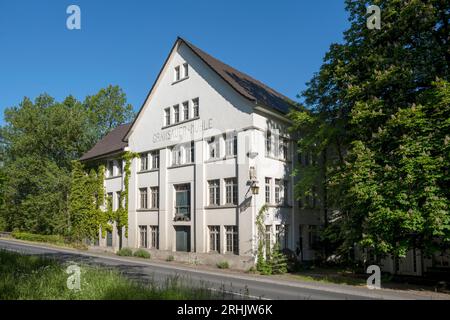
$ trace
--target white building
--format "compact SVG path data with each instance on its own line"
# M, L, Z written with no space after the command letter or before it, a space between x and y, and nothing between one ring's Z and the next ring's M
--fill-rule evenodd
M85 162L95 164L104 163L108 169L104 187L113 200L113 210L117 209L120 192L124 189L123 165L119 159L126 149L141 155L132 162L129 188L128 237L123 239L123 246L135 248L142 247L159 252L191 252L202 259L206 257L225 258L236 267L247 267L253 263L257 237L256 215L263 205L269 205L265 218L265 238L297 253L299 260L310 261L315 259L315 243L318 238L318 229L323 223L326 214L317 191L299 201L294 198L292 171L300 159L304 167L317 161L309 155L298 155L294 141L287 130L289 123L286 114L295 103L281 94L249 76L217 60L179 37L172 48L142 107L133 123L120 126L108 134L80 159ZM422 257L420 251L411 250L405 259L382 259L382 269L394 273L418 275L431 268L448 269L450 264L448 254L432 258ZM118 248L117 230L98 240L101 247ZM260 187L256 195L251 187Z
M107 163L106 191L114 198L113 210L117 208L118 195L123 188L123 166L117 159L126 149L140 154L140 158L133 160L129 187L128 238L123 239L123 246L154 248L164 251L185 251L198 253L229 254L252 259L256 243L256 215L265 202L269 208L265 218L266 236L273 243L278 240L281 246L300 251L299 244L303 247L302 256L305 260L312 259L311 245L317 225L321 224L319 210L306 211L300 216L298 204L293 195L294 182L291 173L297 159L294 143L287 130L289 123L286 115L293 102L274 90L212 57L179 37L173 47L133 124L119 126L82 157L83 161ZM117 233L113 232L105 239L100 239L100 246L118 247ZM259 187L259 193L254 195L255 187Z

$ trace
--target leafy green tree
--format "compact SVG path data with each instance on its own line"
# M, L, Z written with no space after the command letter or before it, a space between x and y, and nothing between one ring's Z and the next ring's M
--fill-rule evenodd
M90 132L93 137L94 141L97 141L104 137L109 131L121 124L129 122L134 118L134 113L131 104L127 104L126 96L122 89L118 86L109 85L107 88L102 89L95 95L86 97L86 98L83 104L88 116L92 131Z
M69 197L71 186L72 161L78 159L88 150L105 134L115 126L130 120L132 113L129 105L125 105L126 97L120 88L111 86L107 89L103 89L93 97L87 98L85 103L81 103L71 96L59 103L47 94L40 95L33 101L26 97L18 106L5 109L5 123L0 130L3 181L0 185L3 204L0 208L1 219L7 230L19 229L25 231L47 234L68 234L70 222L69 207ZM95 118L97 111L103 116ZM80 234L90 233L85 230Z
M324 181L325 203L332 211L328 216L330 222L324 234L345 254L356 244L373 249L377 253L403 256L409 248L415 247L430 251L435 249L437 239L441 246L448 247L450 222L449 213L448 148L448 83L450 71L449 30L450 2L441 0L419 1L382 0L366 1L346 1L346 8L349 13L350 28L344 33L344 44L331 44L320 70L312 79L303 95L309 111L294 111L290 114L294 122L293 129L300 131L299 147L301 152L312 151L322 160L318 170L305 169L296 190L301 194L318 177ZM381 7L381 30L371 30L366 27L366 7L372 3Z

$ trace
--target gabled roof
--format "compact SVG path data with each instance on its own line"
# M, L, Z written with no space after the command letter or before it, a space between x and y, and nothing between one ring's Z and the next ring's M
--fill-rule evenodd
M104 137L91 149L83 155L80 159L81 161L92 160L106 155L110 155L124 150L124 148L128 145L127 142L124 142L123 139L131 126L131 123L120 125L111 131Z
M278 92L259 81L247 75L213 57L180 37L178 37L174 44L150 90L143 104L134 120L125 135L123 140L127 140L132 128L139 117L146 103L154 89L174 49L179 47L182 42L188 47L207 65L216 73L236 91L245 98L255 103L275 110L283 114L288 113L291 107L296 107L298 104L287 97Z
M296 103L287 97L248 75L224 63L198 48L182 38L177 38L184 43L195 53L214 71L234 89L240 94L246 98L254 102L276 110L282 113L288 113L290 108L296 105Z

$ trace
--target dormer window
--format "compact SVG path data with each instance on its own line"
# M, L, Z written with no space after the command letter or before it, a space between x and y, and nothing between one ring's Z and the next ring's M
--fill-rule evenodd
M176 67L175 68L175 77L174 75L175 81L179 81L181 77L180 71L180 67L178 66Z

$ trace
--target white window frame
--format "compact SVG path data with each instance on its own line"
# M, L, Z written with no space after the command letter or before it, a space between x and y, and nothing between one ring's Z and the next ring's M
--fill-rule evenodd
M164 122L165 126L169 126L171 123L171 115L170 108L165 108L164 111Z
M238 203L237 182L237 178L226 178L225 181L225 204L230 205L237 205Z
M212 226L208 226L209 234L209 252L221 253L221 247L220 249L221 243L221 230L220 226L216 225L210 225Z
M155 187L150 187L150 196L151 194L150 203L150 208L153 209L159 209L159 186L153 186Z
M238 255L239 253L239 244L238 227L236 226L225 226L225 253L229 253Z
M179 104L177 104L173 106L174 118L174 124L179 123L180 121L180 111Z
M220 206L221 197L220 192L220 179L215 179L213 180L209 180L208 183L208 205L211 206Z
M193 117L195 118L199 117L199 99L198 97L193 99L192 98L193 106Z
M185 101L182 103L182 107L183 119L184 121L189 120L190 116L190 114L189 101Z
M148 188L144 187L146 188L139 188L139 200L140 198L139 205L139 209L148 209Z

